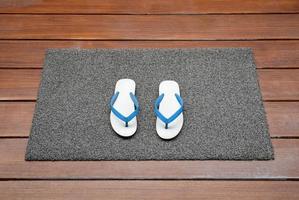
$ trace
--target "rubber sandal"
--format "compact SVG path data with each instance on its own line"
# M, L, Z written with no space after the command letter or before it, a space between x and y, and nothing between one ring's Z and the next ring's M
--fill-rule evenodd
M111 112L110 116L110 120L113 130L119 135L123 137L128 137L133 136L137 129L137 121L136 117L139 112L139 107L137 99L135 96L135 91L136 85L134 81L130 79L121 79L117 81L115 88L115 92L111 99L110 104Z
M183 101L180 95L180 91L179 86L177 82L167 80L169 81L164 81L160 83L159 88L159 96L155 102L155 106L154 111L157 117L156 126L156 130L158 135L163 139L171 139L177 136L182 128L183 124Z

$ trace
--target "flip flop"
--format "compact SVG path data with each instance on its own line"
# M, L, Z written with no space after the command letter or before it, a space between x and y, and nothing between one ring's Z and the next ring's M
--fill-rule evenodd
M112 97L110 103L111 112L110 116L110 120L113 130L119 135L125 137L130 137L136 132L137 128L137 121L136 117L139 112L139 107L137 99L135 96L135 91L136 85L134 81L130 79L121 79L117 81L115 88L115 93Z
M183 125L183 101L180 95L180 91L178 83L174 81L167 80L160 83L159 88L159 96L156 101L154 111L157 117L156 125L156 129L159 136L163 139L172 139L178 135Z

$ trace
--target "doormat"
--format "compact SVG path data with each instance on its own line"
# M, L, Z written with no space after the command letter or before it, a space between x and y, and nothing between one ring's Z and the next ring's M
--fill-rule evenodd
M91 50L83 49L51 49L47 51L31 131L25 160L212 160L268 160L274 157L257 76L252 50L247 48L194 48L190 49L95 49ZM175 139L168 141L159 138L156 132L156 118L154 112L154 102L158 95L159 83L164 80L175 80L179 84L182 97L184 101L184 124L180 133ZM133 79L136 83L136 93L141 109L137 118L138 128L134 136L126 139L120 137L113 130L110 124L110 112L109 103L117 81L124 78Z

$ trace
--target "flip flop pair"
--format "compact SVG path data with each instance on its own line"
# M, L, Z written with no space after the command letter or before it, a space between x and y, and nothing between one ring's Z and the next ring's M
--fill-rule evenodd
M154 112L157 117L156 124L156 130L158 135L163 139L172 139L178 135L183 125L183 101L180 95L180 91L178 83L174 81L167 80L160 83L159 88L159 97L156 99L154 107ZM130 79L121 79L117 81L115 88L115 92L111 99L110 104L111 111L110 118L111 124L114 131L119 135L123 137L128 137L133 136L137 129L137 116L140 110L139 104L135 94L136 85L134 81Z

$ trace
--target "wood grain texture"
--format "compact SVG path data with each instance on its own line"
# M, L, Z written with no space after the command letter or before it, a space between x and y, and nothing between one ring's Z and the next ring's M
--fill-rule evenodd
M298 69L290 70L276 70L266 69L264 70L260 70L258 71L259 77L259 81L262 93L264 100L298 100L299 98L299 71Z
M38 85L39 85L41 71L39 70L0 70L0 100L28 100L35 99L37 94Z
M266 112L267 119L271 136L274 137L291 137L289 136L299 137L299 102L265 102L264 104Z
M159 15L121 15L123 16L116 15L20 15L2 14L0 20L0 39L51 39L96 40L242 40L265 39L299 39L299 14L280 14L258 15Z
M257 66L257 68L299 68L299 40L287 41L274 41L276 40L268 41L35 41L31 40L29 41L4 41L0 41L0 68L42 68L45 51L49 48L191 48L200 47L204 48L223 47L229 48L230 47L249 47L253 49Z
M290 13L299 12L299 4L297 0L281 0L277 1L269 0L258 1L254 0L183 0L185 1L177 0L166 1L154 0L149 1L147 0L103 0L99 1L95 0L66 0L62 1L58 0L45 1L35 0L28 0L24 1L18 0L2 0L0 4L0 13L70 13L93 14L195 14L218 13Z
M35 106L35 102L0 102L0 137L28 137L29 133L30 133L31 123ZM271 137L299 137L299 102L266 102L264 103L267 115L267 119L269 126L270 133Z
M299 68L299 40L276 41L276 39L299 39L299 14L205 15L184 15L184 14L277 13L299 13L299 0L262 1L250 0L176 0L166 1L154 0L150 1L144 0L67 0L63 1L55 0L1 0L0 5L0 13L23 13L27 15L18 15L2 14L0 18L0 68L42 68L43 56L46 48L66 48L73 47L84 48L181 47L253 47L258 68ZM28 139L8 139L0 138L0 189L1 199L199 199L298 199L299 161L299 139L272 139L275 153L275 161L143 161L139 162L125 161L79 162L24 162L24 154ZM41 70L16 70L0 70L0 100L35 100ZM260 83L265 100L298 100L298 70L259 70ZM0 135L27 137L31 124L31 120L35 102L0 102ZM271 137L298 136L299 124L299 102L265 102ZM203 181L154 181L146 179L205 179ZM264 39L266 41L170 41L173 40L259 40ZM155 16L147 15L85 15L88 14L164 14ZM145 179L148 181L109 181L105 179ZM169 40L167 41L90 41L92 40ZM75 180L55 181L55 179L79 179ZM251 179L249 181L231 180L232 179ZM227 181L217 181L212 179L227 179ZM106 181L89 180L85 179L103 179ZM54 179L44 181L34 179ZM68 13L73 15L54 15ZM10 178L13 181L2 181ZM167 14L183 14L177 16ZM40 15L30 15L35 12ZM27 39L17 41L12 39ZM264 179L272 181L255 180ZM289 179L297 181L285 181ZM30 179L25 181L19 179ZM284 181L273 181L277 179Z
M84 199L93 200L103 199L108 200L123 200L134 199L138 200L142 199L147 200L157 199L162 200L179 200L184 199L189 200L194 199L219 199L236 200L240 199L245 200L259 199L268 200L278 200L285 199L294 200L299 198L298 187L299 189L299 182L289 181L276 181L272 182L266 181L183 181L2 181L0 184L0 192L3 199L8 199L12 200L17 199L28 200L36 199L69 200L80 200Z
M299 69L258 69L258 73L261 90L264 100L299 100ZM16 70L10 69L0 69L0 100L36 100L37 92L39 84L41 71L40 69L20 69Z
M29 135L31 126L32 120L35 104L35 102L0 102L0 137L24 137Z
M27 139L0 139L0 179L85 179L283 179L299 179L299 139L272 139L275 152L275 160L267 161L175 161L86 161L82 162L78 161L60 161L56 162L48 161L24 161L24 156L27 143Z

